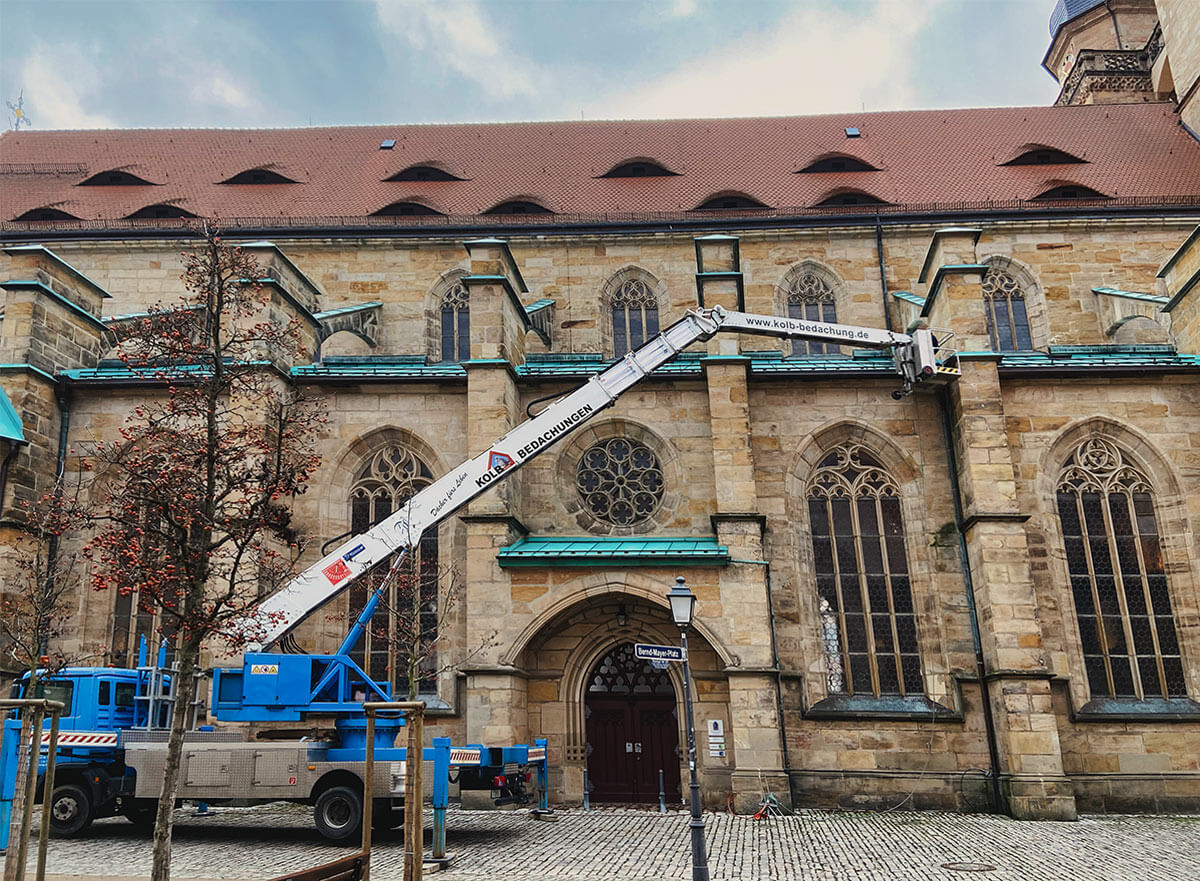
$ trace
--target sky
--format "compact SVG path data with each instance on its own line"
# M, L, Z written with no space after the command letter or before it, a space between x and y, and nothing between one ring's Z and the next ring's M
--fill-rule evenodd
M858 111L1051 104L1059 89L1040 63L1049 45L1048 21L1054 0L499 0L0 0L0 100L19 107L33 129L208 127L246 128L368 124L801 115ZM7 106L6 128L17 115Z

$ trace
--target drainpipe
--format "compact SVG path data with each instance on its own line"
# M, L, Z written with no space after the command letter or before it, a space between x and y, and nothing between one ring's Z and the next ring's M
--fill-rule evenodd
M962 500L959 485L959 469L951 430L949 389L944 387L939 390L938 399L945 450L950 471L950 482L960 562L968 604L969 618L981 695L981 701L988 747L992 789L992 813L1001 813L1000 760L994 719L990 702L989 687L978 620L976 601L971 573L969 554L965 536Z
M1125 47L1119 29L1117 17L1111 6L1111 0L1104 0L1104 5L1106 10L1109 14L1113 24L1114 33L1117 43L1117 48L1124 51Z
M791 771L782 698L782 678L778 648L776 622L773 604L773 593L771 582L769 561L764 560L730 559L731 563L763 566L770 627L772 664L774 671L776 699L783 769L788 778L789 793L791 788Z
M54 493L59 496L62 491L62 479L65 472L65 464L68 446L68 434L70 418L70 389L66 381L60 379L56 387L56 396L59 414L60 426L55 473ZM47 571L52 573L58 553L59 543L59 536L54 532L50 537L47 549ZM47 648L43 645L43 654Z
M892 330L892 322L890 304L890 299L888 295L885 264L883 248L882 227L879 215L877 213L875 231L878 266L880 274L881 293L883 301L885 320L885 327Z

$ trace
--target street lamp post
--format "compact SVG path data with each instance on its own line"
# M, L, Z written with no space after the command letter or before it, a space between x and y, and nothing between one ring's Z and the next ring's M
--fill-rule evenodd
M690 672L687 643L687 632L693 620L696 597L685 585L685 580L682 576L676 578L676 583L667 596L674 622L679 629L683 656L683 683L687 738L688 760L690 775L690 799L691 817L690 821L692 856L692 881L709 881L704 825L701 813L700 790L697 773L697 758L690 681Z

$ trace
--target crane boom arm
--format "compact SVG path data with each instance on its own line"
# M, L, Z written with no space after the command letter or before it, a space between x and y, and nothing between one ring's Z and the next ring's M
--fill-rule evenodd
M417 545L425 531L447 518L547 448L612 404L617 397L690 345L724 331L803 339L912 353L933 352L929 345L914 345L914 336L867 328L735 312L716 307L692 311L634 351L504 435L489 448L456 467L414 495L402 508L361 534L348 539L263 602L243 626L252 650L273 644L351 582L394 553L406 551ZM907 388L929 373L897 356L897 367Z

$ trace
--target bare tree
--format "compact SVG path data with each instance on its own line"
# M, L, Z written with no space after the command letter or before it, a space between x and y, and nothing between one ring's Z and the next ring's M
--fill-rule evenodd
M176 799L182 749L202 646L216 637L235 650L259 635L240 627L262 596L291 578L301 539L291 524L291 503L316 467L315 433L322 419L313 405L296 394L281 369L299 352L299 325L271 320L268 297L256 282L263 274L250 254L224 243L213 224L203 224L198 249L185 255L185 296L179 304L158 307L128 327L119 352L126 365L161 384L161 394L134 409L122 429L120 442L100 445L95 453L109 486L105 515L88 549L94 562L93 586L133 594L140 609L155 616L161 632L174 640L177 688L154 836L153 881L169 879L173 809Z

